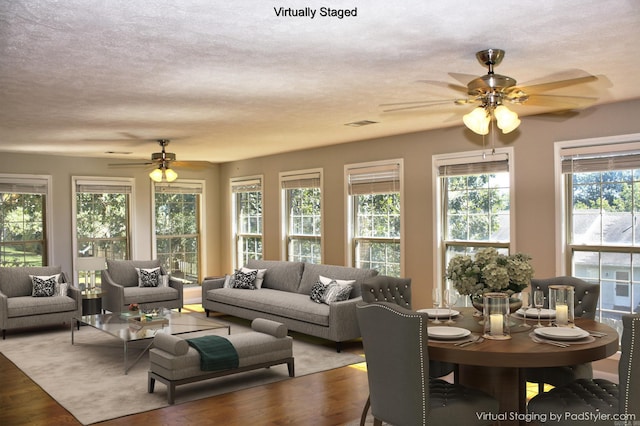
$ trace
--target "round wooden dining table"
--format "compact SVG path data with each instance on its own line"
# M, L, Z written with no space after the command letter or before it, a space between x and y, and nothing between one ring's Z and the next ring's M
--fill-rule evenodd
M487 340L464 346L456 346L453 342L429 339L428 346L430 360L441 361L458 364L457 380L460 384L484 391L498 399L500 408L500 425L526 424L526 387L525 368L564 366L586 363L606 358L616 353L619 348L619 337L616 330L597 321L579 318L575 318L575 325L587 331L606 333L601 337L592 337L588 343L566 342L571 344L567 347L559 347L551 344L534 342L530 336L538 319L528 318L526 322L515 315L511 315L511 338L507 340ZM457 322L451 326L469 329L475 336L483 334L483 326L480 322L481 318L474 316L475 308L455 308L461 313L453 319ZM429 326L436 325L430 322Z

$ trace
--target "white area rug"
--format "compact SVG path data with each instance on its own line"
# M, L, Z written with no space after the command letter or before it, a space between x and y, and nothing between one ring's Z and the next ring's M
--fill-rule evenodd
M0 351L81 422L85 425L167 406L166 387L157 381L154 394L147 393L148 354L143 355L139 362L124 375L122 342L104 333L87 326L75 331L75 345L71 345L71 329L46 329L22 333L11 333L6 340L0 342ZM296 380L288 377L287 366L283 365L177 387L176 394L176 404L283 380ZM349 353L337 353L334 345L308 343L306 339L294 338L293 347L296 377L336 368L365 361L363 357ZM232 320L231 325L232 334L248 332L247 322ZM148 343L143 341L130 346L129 360L133 360ZM213 330L214 334L225 335L227 329ZM181 335L191 337L207 333L206 332ZM226 322L218 317L215 321ZM199 312L192 314L205 316Z

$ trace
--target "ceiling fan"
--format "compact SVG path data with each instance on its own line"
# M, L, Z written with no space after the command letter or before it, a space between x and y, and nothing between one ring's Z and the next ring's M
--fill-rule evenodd
M151 179L157 182L161 182L163 179L168 182L172 182L178 177L177 172L171 168L171 166L196 168L200 168L210 164L205 161L177 161L175 153L167 152L165 148L169 144L170 140L166 139L158 139L157 142L161 147L161 151L159 152L152 153L150 161L139 163L126 163L110 164L110 166L118 167L141 166L153 166L155 167L149 175Z
M497 126L505 133L509 133L519 127L520 121L516 113L508 109L505 104L527 105L549 107L555 110L568 110L584 107L596 101L596 97L576 96L569 96L541 93L557 89L597 81L597 77L580 70L571 70L555 76L558 80L526 85L518 85L514 78L494 73L494 68L502 62L505 54L504 50L496 49L486 49L476 53L477 60L488 69L488 73L479 77L465 74L448 73L466 86L431 80L420 80L423 82L446 87L466 95L460 98L441 100L431 100L380 104L382 107L394 107L383 111L388 112L415 109L451 103L458 105L478 105L472 111L463 116L463 122L470 129L476 133L483 135L488 134L490 121L495 118Z

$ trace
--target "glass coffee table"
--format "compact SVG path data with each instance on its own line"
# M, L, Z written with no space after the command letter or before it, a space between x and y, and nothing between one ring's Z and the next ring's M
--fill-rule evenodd
M182 313L166 309L158 312L153 316L143 316L138 312L129 312L87 315L76 318L71 323L71 344L74 344L74 332L77 324L78 330L81 324L87 325L106 333L122 341L124 353L124 374L128 373L129 369L134 366L152 345L154 336L158 333L165 333L173 335L226 328L230 335L230 325L218 323L208 318L200 317L195 314ZM148 344L130 365L128 359L128 347L132 342L148 340Z

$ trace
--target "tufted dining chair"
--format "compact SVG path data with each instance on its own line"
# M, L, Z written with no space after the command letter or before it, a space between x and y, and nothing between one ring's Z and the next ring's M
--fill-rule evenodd
M622 315L623 329L621 344L621 355L618 367L619 384L603 379L579 379L563 386L557 387L546 393L542 393L531 399L527 407L529 413L547 413L547 419L550 423L562 425L583 425L589 423L584 417L572 416L586 413L617 414L640 418L640 315ZM627 416L628 423L620 416L620 421L600 422L596 424L611 424L630 425L632 418ZM554 420L550 419L550 413L556 413Z
M407 309L411 310L411 278L400 278L381 275L377 275L366 279L361 285L361 293L363 302L368 303L385 302L392 303ZM442 377L457 371L457 365L449 363L437 361L430 361L430 367L429 369L431 377ZM370 400L368 399L363 410L361 421L363 425L370 405Z
M497 413L499 408L497 400L482 392L442 380L429 377L429 365L427 327L429 319L427 314L409 310L389 302L376 302L357 305L356 312L363 340L370 394L371 410L374 420L374 425L381 425L383 421L390 424L406 426L432 424L441 426L460 425L492 424L487 418L492 415L478 416L478 413Z
M532 291L541 290L545 293L545 308L549 308L549 285L569 285L574 287L574 316L595 320L595 316L599 298L600 288L598 284L589 283L581 279L569 276L564 276L555 278L539 279L531 279L531 285ZM526 381L532 383L538 383L539 393L543 392L545 383L555 386L560 386L568 383L580 378L593 378L593 372L591 363L557 367L535 368L526 369L525 372Z

